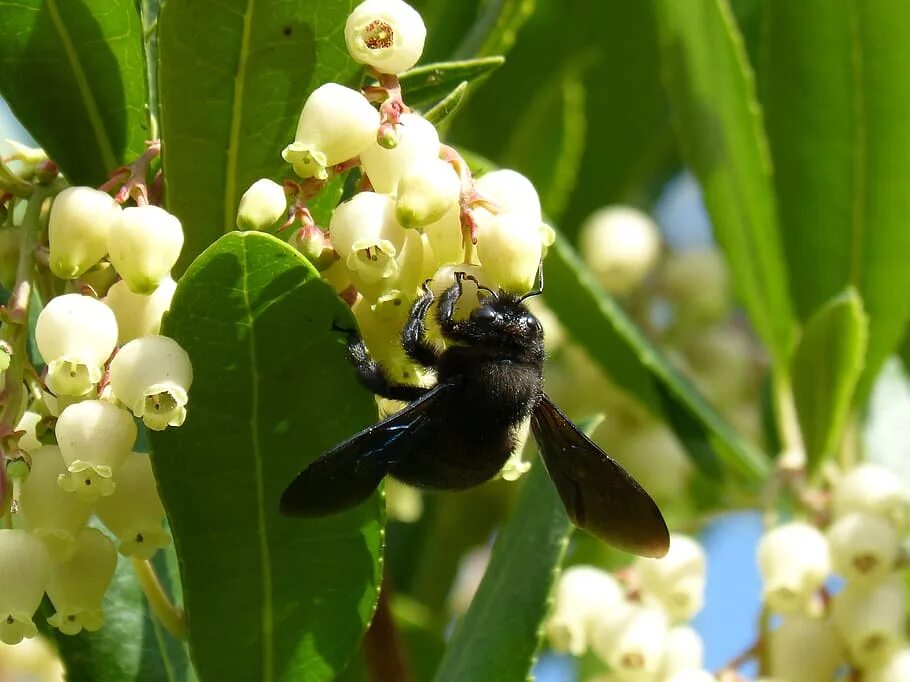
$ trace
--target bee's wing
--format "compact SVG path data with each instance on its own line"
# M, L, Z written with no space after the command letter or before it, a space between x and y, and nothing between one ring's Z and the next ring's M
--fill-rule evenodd
M649 557L662 557L670 546L668 530L658 507L645 490L617 463L605 453L572 423L545 394L533 410L531 424L543 461L569 516L576 525L611 545L628 552Z
M329 450L301 471L283 493L280 502L280 513L290 516L311 517L329 515L354 506L366 500L375 490L388 471L389 464L399 459L404 452L424 442L433 423L432 407L442 393L450 387L441 383L400 411L369 427Z

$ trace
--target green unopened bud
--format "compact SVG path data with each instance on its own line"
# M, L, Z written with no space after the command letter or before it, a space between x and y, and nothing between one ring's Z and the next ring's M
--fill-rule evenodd
M16 281L20 248L22 237L22 229L18 227L0 227L0 282L7 290L13 290Z
M56 611L47 621L66 635L75 635L83 630L94 631L99 630L104 621L101 605L102 600L113 577L117 561L117 553L110 539L97 528L84 528L77 537L75 551L70 561L53 566L47 585L47 593Z
M380 125L377 131L376 140L377 144L384 149L389 150L395 149L399 142L399 135L397 131L397 127L393 124L388 123Z
M271 227L287 213L287 197L282 186L269 179L263 178L253 183L242 196L239 205L236 222L239 229L244 230L266 230Z
M288 242L295 248L321 273L338 261L338 256L323 230L315 225L305 225L296 231Z

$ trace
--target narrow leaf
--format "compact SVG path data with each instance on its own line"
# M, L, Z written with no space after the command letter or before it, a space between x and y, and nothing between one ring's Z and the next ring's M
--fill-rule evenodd
M452 636L434 680L440 682L471 680L490 680L523 682L528 679L539 643L541 626L549 608L549 597L559 571L572 527L553 485L541 463L535 462L513 512L497 536L487 570L468 610Z
M433 124L438 126L456 111L460 105L467 91L468 81L463 81L442 100L424 113L424 117Z
M142 153L149 131L146 71L142 27L135 0L0 0L0 93L22 123L73 183L94 185L102 183L114 168Z
M435 105L446 97L464 81L471 82L487 76L504 64L505 60L501 55L470 60L436 63L419 66L404 73L399 77L404 98L408 105L420 109Z
M334 2L287 2L283 0L199 0L192 2L168 2L162 6L158 21L159 99L168 208L182 220L187 237L180 263L181 269L224 232L234 229L236 210L243 192L257 179L265 177L278 181L292 173L279 154L293 138L299 113L309 93L325 81L349 82L360 69L347 55L342 29L354 0Z
M699 468L709 476L718 477L722 468L747 483L759 483L767 473L769 465L763 454L737 435L689 383L642 334L616 303L606 295L569 245L559 237L546 258L546 301L575 341L580 344L616 383L640 401L656 416L666 420Z
M195 376L185 425L152 434L153 462L179 556L191 654L202 680L325 680L336 676L355 649L375 607L380 576L382 505L379 496L349 512L318 520L291 519L278 515L279 496L301 468L324 451L376 418L372 396L358 386L353 367L347 362L343 339L332 327L355 325L349 310L303 258L288 245L269 235L249 232L227 234L197 259L181 279L163 329L186 349L192 361Z
M470 31L464 38L456 51L456 55L461 57L482 56L507 53L514 44L519 30L533 13L535 8L535 0L490 0L482 4L479 15Z
M731 266L735 286L757 332L769 350L776 376L785 378L791 349L793 326L786 271L778 228L769 155L752 75L741 38L726 0L708 0L704 2L679 2L675 0L657 0L656 9L661 36L664 75L675 112L678 136L685 156L700 180L716 236Z
M866 346L868 322L859 296L855 290L850 289L820 308L808 321L792 359L792 371L794 398L810 471L814 470L824 457L832 455L839 442L849 412L854 390L862 371Z
M910 314L910 297L894 295L910 288L910 233L905 222L910 210L910 195L905 190L910 181L910 82L905 76L910 57L910 4L884 1L772 0L763 4L764 12L759 85L768 124L782 229L792 294L798 316L803 320L849 285L858 290L869 316L869 336L864 374L857 397L864 399L885 359L898 347Z

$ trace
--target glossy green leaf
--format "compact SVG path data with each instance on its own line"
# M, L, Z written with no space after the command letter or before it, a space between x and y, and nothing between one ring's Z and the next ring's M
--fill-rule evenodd
M155 682L162 679L171 682L189 682L196 679L185 644L171 636L153 616L137 580L129 559L119 556L116 571L111 585L105 595L102 607L105 619L103 627L95 632L84 631L74 636L67 636L50 627L45 631L54 640L70 680L91 680L95 682ZM153 563L162 568L167 560L162 552L158 552ZM45 619L55 611L48 601L41 610ZM167 586L169 577L166 570L160 570L159 575Z
M606 295L576 254L563 238L558 238L546 258L546 301L575 342L579 343L616 383L645 405L656 416L666 420L697 465L709 476L717 477L722 469L747 483L760 483L768 472L769 464L766 458L746 441L740 438L679 372L674 369L655 346L648 341L615 301Z
M536 0L489 0L480 6L478 16L471 29L462 41L455 53L460 58L507 53L515 43L519 31L534 11Z
M549 599L573 527L542 464L538 460L532 468L518 501L508 520L497 535L488 567L469 608L455 630L434 678L436 682L460 682L464 680L488 680L523 682L528 679L539 643L542 623L549 609Z
M818 0L765 2L759 82L773 156L781 225L793 298L798 315L803 320L849 285L857 288L870 319L865 373L859 393L865 397L885 358L899 346L910 312L910 297L895 293L910 290L910 231L906 228L910 209L910 149L910 81L905 76L910 57L910 4L890 1Z
M469 60L445 62L419 66L402 74L400 80L403 96L409 106L421 109L433 106L448 96L465 81L470 82L485 77L503 65L505 60L501 55Z
M467 91L468 85L468 81L463 81L442 100L431 108L424 112L424 117L433 124L438 126L457 111L462 102Z
M186 348L195 369L185 425L152 434L153 460L162 498L168 513L180 561L191 653L202 680L325 680L334 677L354 651L375 607L381 571L382 501L379 496L348 512L317 520L290 519L278 514L279 496L301 468L330 447L376 419L373 397L359 386L340 335L331 327L355 325L349 310L303 258L288 245L269 235L251 232L227 234L197 259L181 279L162 330Z
M717 238L729 262L738 295L750 315L752 323L769 351L776 376L785 378L793 339L793 317L787 284L787 275L778 228L769 154L751 72L741 37L726 0L683 2L675 0L658 0L655 5L660 29L664 75L674 110L678 135L685 157L700 181Z
M537 188L545 215L556 222L560 219L576 183L585 148L587 125L585 115L585 89L579 67L558 76L550 87L541 88L532 101L512 134L502 165L512 168L520 168Z
M267 177L279 181L292 173L279 154L293 139L299 114L308 94L326 81L349 82L360 69L347 55L342 29L354 0L291 2L284 0L195 0L191 2L168 2L162 6L158 21L159 101L168 208L182 220L186 239L179 265L181 269L224 232L234 229L236 210L243 192L258 178Z
M794 399L810 471L814 470L824 457L832 455L838 446L849 411L855 387L862 371L867 339L868 320L863 309L862 301L855 290L851 289L822 306L808 321L793 356L792 371Z
M149 136L146 70L141 24L135 0L0 0L0 92L18 118L73 183L94 185L102 183L113 169L141 153Z

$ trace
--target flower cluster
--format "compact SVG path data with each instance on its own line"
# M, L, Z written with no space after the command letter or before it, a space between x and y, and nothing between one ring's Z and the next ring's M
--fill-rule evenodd
M119 170L103 188L65 187L54 169L22 201L27 205L23 224L4 227L19 230L18 273L1 331L8 359L4 376L6 388L0 421L2 450L0 501L6 522L0 532L0 642L11 645L36 635L35 612L45 593L56 611L47 622L67 635L102 626L101 603L117 567L117 553L143 561L172 541L164 526L165 516L148 454L135 451L140 428L159 430L183 424L193 374L189 357L177 342L159 334L163 314L169 307L176 285L170 275L184 242L179 219L149 202L145 174L158 149L155 145L132 167ZM35 319L33 338L28 339L27 311L34 289L46 302ZM43 364L33 364L27 351L30 342ZM135 205L121 207L132 197ZM120 185L115 197L108 192Z
M765 534L758 549L758 561L764 581L764 600L769 610L781 616L781 625L770 633L770 670L773 680L811 682L835 679L835 672L846 663L865 674L863 679L885 681L906 680L910 650L906 648L906 586L897 569L902 540L910 529L910 499L897 476L875 464L862 464L846 472L833 486L828 504L827 527L796 520L772 528ZM841 576L845 585L832 595L827 588L832 575Z
M703 668L703 642L688 622L703 606L706 575L706 557L700 545L689 536L673 534L668 555L661 559L640 559L616 576L592 566L577 565L563 572L557 585L552 613L546 625L547 638L553 650L579 656L590 650L607 666L608 672L598 679L604 682L625 680L675 682L697 682L716 679Z

